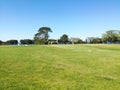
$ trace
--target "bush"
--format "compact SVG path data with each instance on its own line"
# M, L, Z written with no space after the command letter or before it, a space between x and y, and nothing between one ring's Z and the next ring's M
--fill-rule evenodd
M34 44L34 41L29 39L23 39L25 40L20 40L20 43L24 45L25 44L29 44L27 45L31 44Z
M7 45L17 45L18 44L18 40L9 40L5 43L7 43Z

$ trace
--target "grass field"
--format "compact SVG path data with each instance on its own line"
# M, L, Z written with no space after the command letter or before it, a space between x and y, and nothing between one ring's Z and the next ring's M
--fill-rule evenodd
M45 46L39 45L37 46L0 46L0 90L120 90L120 45L47 45Z

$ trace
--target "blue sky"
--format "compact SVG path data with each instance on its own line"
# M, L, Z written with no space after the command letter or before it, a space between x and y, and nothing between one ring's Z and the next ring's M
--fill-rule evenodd
M15 39L19 39L17 40L24 39L33 39L35 33L37 33L38 29L41 27L46 26L50 27L53 31L54 32L50 34L50 38L54 38L56 39L60 38L61 35L66 34L70 36L68 37L78 37L84 40L86 37L90 37L92 36L97 37L101 37L102 33L103 33L108 30L114 29L115 30L120 30L120 0L0 0L0 40L7 41L5 40Z

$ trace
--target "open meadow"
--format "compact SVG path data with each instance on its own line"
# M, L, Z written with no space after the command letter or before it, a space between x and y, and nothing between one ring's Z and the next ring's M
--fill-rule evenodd
M23 46L0 46L0 90L120 90L120 45L102 45L97 44L95 45L88 44L84 45L43 45Z

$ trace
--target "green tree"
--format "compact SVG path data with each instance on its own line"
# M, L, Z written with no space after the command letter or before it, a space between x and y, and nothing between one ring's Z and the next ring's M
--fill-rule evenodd
M8 40L6 43L9 45L17 45L18 44L18 40Z
M34 38L35 42L40 44L44 44L48 42L49 34L47 33L52 32L51 28L49 27L41 27L40 29L39 27L38 33L35 34Z
M104 41L105 43L108 42L112 43L119 42L120 42L120 31L118 30L109 30L105 32L102 36L103 43Z
M102 39L98 37L88 37L86 40L87 43L94 44L102 43Z
M3 42L0 40L0 44L1 46Z
M27 45L31 44L34 44L34 41L29 39L22 39L21 38L20 43L24 45L25 44L29 44Z
M64 44L68 43L69 40L68 35L64 34L60 37L60 42L62 42Z
M72 43L73 44L80 44L84 42L79 38L73 37L72 37L71 36L70 40Z

